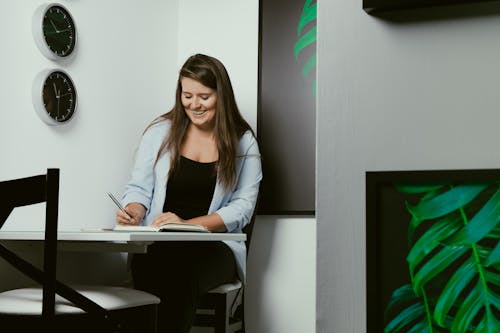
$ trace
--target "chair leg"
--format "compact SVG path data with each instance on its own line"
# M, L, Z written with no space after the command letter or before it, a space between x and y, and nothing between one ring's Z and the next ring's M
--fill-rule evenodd
M215 322L214 333L228 333L229 331L229 318L225 315L228 313L230 304L228 304L227 297L221 297L217 302L216 306L215 307Z

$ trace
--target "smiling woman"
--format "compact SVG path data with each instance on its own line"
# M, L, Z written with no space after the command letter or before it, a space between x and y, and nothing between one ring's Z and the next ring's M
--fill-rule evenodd
M189 58L181 68L177 82L176 101L172 109L159 117L146 129L136 155L136 163L122 199L125 212L117 210L117 224L139 224L157 227L173 222L201 225L211 232L225 232L240 233L250 221L254 211L262 175L259 149L253 132L238 110L228 73L220 61L210 56L198 54ZM219 285L237 280L245 281L246 257L245 243L237 241L182 243L175 242L153 245L147 254L135 255L132 261L132 272L136 288L153 293L164 300L160 309L160 331L177 332L189 332L200 296ZM172 267L175 273L168 269L162 269L157 266Z
M185 77L181 79L182 92L181 99L187 115L193 125L204 131L212 131L215 125L215 116L217 100L216 90L205 86L199 82L193 79Z

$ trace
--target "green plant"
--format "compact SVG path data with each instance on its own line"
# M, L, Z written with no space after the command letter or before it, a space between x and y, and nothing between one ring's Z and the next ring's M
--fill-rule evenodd
M317 29L315 25L305 32L303 31L308 25L316 20L317 12L317 3L312 4L312 0L306 0L303 8L297 28L297 35L299 38L295 44L294 49L294 56L296 59L299 57L299 53L309 46L316 42ZM316 51L310 56L309 56L302 68L302 77L305 78L316 68ZM313 92L315 95L316 89L316 79L313 82Z
M407 260L411 283L396 290L386 308L386 323L385 332L450 332L454 333L471 332L500 332L500 322L498 318L500 310L500 190L498 183L493 185L481 184L460 184L456 185L444 184L428 186L397 185L398 191L418 198L415 205L407 202L406 209L411 217L408 229L408 242L409 248Z

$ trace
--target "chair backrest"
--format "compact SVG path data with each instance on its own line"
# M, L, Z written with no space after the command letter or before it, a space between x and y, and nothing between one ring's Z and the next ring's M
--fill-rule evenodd
M0 205L0 230L14 208L29 205L46 202L45 229L44 255L43 262L43 273L30 264L0 244L0 256L12 265L39 283L43 285L43 295L42 316L49 319L55 316L54 312L56 280L57 233L58 211L59 179L59 169L48 169L46 174L0 182L0 192L3 198Z
M253 213L250 221L243 229L243 231L246 235L246 239L245 243L247 251L247 258L249 252L251 243L254 225L258 209L260 195L260 191L259 191Z
M247 256L249 251L251 242L254 225L255 220L256 216L256 209L255 209L251 218L250 222L243 228L243 232L246 234L246 238L245 243L247 251Z

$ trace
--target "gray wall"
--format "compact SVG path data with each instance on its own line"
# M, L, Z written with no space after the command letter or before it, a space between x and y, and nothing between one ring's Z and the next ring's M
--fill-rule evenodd
M362 9L362 2L349 0L320 0L318 12L318 91L317 150L317 332L333 333L366 332L365 289L365 170L382 170L496 168L500 166L499 142L500 104L500 33L500 5L493 3L472 7L438 8L393 16L393 20L385 20L367 15Z

